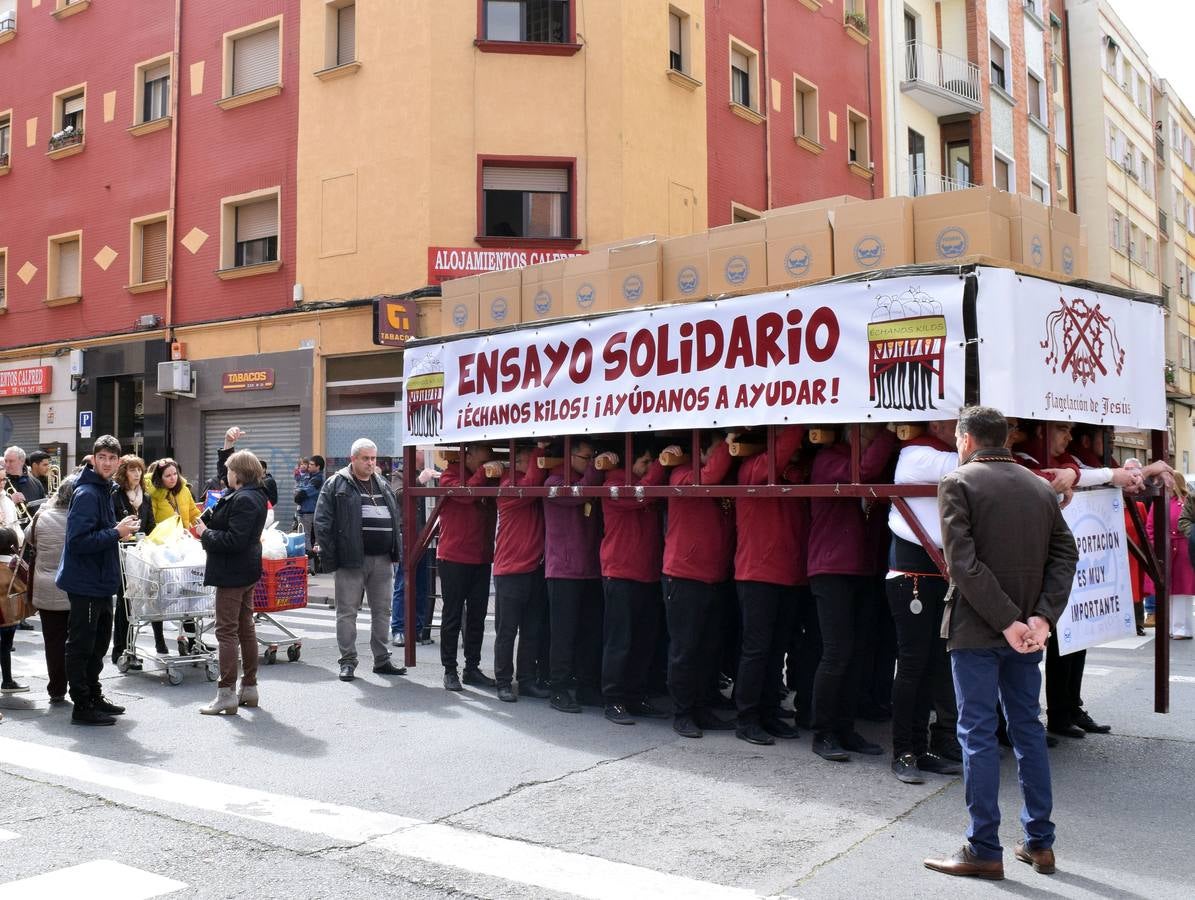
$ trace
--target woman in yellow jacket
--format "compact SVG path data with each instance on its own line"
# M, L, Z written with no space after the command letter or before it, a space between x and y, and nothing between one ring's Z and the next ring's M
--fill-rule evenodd
M176 461L170 458L163 458L151 464L144 477L144 488L152 501L155 522L160 524L173 515L179 515L184 527L189 528L198 521L200 512Z

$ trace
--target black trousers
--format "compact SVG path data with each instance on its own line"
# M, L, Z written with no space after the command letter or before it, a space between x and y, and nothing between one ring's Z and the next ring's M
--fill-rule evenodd
M12 674L11 657L14 646L14 640L15 634L18 629L17 624L0 628L0 680L7 682L12 680Z
M890 710L892 689L896 662L897 646L895 627L887 599L884 575L867 577L868 599L870 606L871 624L866 637L866 645L860 656L860 678L859 709L875 715Z
M716 689L721 635L721 608L726 586L678 578L666 578L664 599L670 640L668 662L668 685L676 716L691 715L704 705L712 690Z
M600 579L560 579L550 578L546 580L550 613L550 666L552 690L557 691L572 690L576 685L596 694L601 692L601 673L603 642L603 591Z
M489 599L490 565L462 563L440 560L439 568L443 598L441 633L441 660L445 670L457 670L457 644L463 625L465 669L479 668Z
M1052 628L1047 645L1045 669L1045 689L1047 701L1047 719L1049 726L1057 728L1069 725L1082 710L1081 690L1086 654L1084 650L1065 655L1060 655L1056 630Z
M647 679L658 634L661 594L660 582L643 582L613 578L602 578L605 605L603 621L602 684L603 697L607 703L621 703L642 700L648 695Z
M817 734L850 735L854 730L855 711L860 687L861 657L867 650L874 621L869 581L867 576L827 574L810 577L810 584L817 606L818 619L822 640L822 655L814 678L812 714L812 729Z
M51 698L64 697L67 693L66 656L66 646L69 624L69 611L40 610L39 615L42 625L42 632L48 679L47 692Z
M127 647L129 624L128 612L125 599L123 594L118 594L115 604L114 613L114 620L111 645L111 657L114 664ZM155 641L155 648L159 653L166 649L162 622L154 621L151 626Z
M788 654L786 664L786 687L795 693L794 706L798 713L799 720L810 721L813 701L813 684L822 655L822 642L815 598L808 587L801 586L795 589L796 593L795 614L789 640Z
M929 713L933 708L936 717L932 745L937 748L956 740L957 711L950 663L946 648L946 641L939 636L944 609L947 584L943 578L931 576L900 576L886 581L889 606L896 628L898 648L897 667L892 692L892 724L894 757L910 752L920 755L930 748ZM915 614L910 608L915 594L922 608Z
M113 617L113 597L97 597L75 594L67 594L71 607L68 622L66 649L66 671L70 698L77 707L86 707L103 694L99 678L110 642Z
M543 616L547 603L544 575L542 566L531 572L494 577L496 601L497 631L494 648L494 677L499 685L510 686L516 673L519 682L533 681L537 678L536 666L542 639ZM517 670L514 660L514 647L517 634L518 640Z
M783 699L782 678L787 639L795 609L796 588L790 586L750 581L737 581L736 586L741 608L742 640L739 668L734 691L739 726L776 717Z

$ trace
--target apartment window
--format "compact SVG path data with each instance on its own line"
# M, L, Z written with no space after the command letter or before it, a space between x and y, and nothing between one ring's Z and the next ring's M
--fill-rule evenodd
M794 118L795 136L820 144L819 135L818 88L814 85L794 75Z
M1046 184L1034 176L1031 180L1031 190L1030 194L1032 199L1043 204L1048 204L1048 188Z
M733 224L757 220L762 217L759 211L738 203L732 202L732 215L731 220Z
M1150 89L1148 81L1140 76L1138 76L1137 103L1139 108L1148 116L1150 113Z
M1068 139L1065 114L1061 105L1055 103L1054 108L1054 131L1056 143L1060 149L1066 150L1068 146Z
M1001 190L1009 191L1011 182L1011 165L1008 160L998 155L994 156L993 175L993 182L994 186Z
M282 79L281 70L281 18L276 18L224 35L223 78L223 93L221 106L226 109L238 106L253 99L262 99L280 92ZM276 88L271 92L265 92L270 88Z
M131 224L130 292L137 293L162 287L167 279L168 221L165 212L133 220Z
M745 50L732 48L730 64L731 96L732 102L755 110L752 72L754 67L754 60Z
M1139 256L1140 240L1140 231L1136 225L1130 223L1128 227L1128 247L1130 259L1135 262L1140 262Z
M848 162L865 169L870 169L871 160L870 155L869 124L866 118L848 107L847 127L848 147Z
M55 0L55 8L52 14L57 18L61 19L82 11L89 7L91 0Z
M356 50L355 3L349 3L336 9L336 54L335 65L344 65L356 61Z
M170 116L170 89L171 61L167 59L145 65L138 72L140 102L139 106L137 124L152 122Z
M956 182L958 186L966 187L971 185L972 172L971 149L969 141L953 141L946 144L947 175Z
M924 136L910 128L907 135L908 149L908 164L910 175L910 195L915 197L927 194L926 153Z
M1040 18L1039 0L1024 0L1023 7L1034 16Z
M279 253L280 215L280 190L274 187L234 197L223 198L221 202L221 249L220 268L216 275L222 279L229 279L266 272L277 271L281 264Z
M61 126L59 130L82 132L84 123L85 94L81 91L62 98L61 103Z
M567 239L572 235L571 210L571 166L505 166L497 164L484 164L482 172L483 209L483 234L488 237Z
M1109 215L1109 231L1110 245L1115 251L1124 254L1124 247L1122 218L1119 212L1115 210L1110 210Z
M485 0L485 39L492 41L547 43L566 43L571 41L569 0Z
M81 298L81 232L70 233L49 238L47 276L47 301Z
M15 0L5 4L0 4L0 41L7 39L12 37L16 30Z
M684 17L674 9L669 11L669 66L672 70L683 73L686 69L684 47L685 28Z
M1142 235L1142 263L1146 270L1151 274L1155 272L1154 255L1154 241L1152 237L1148 235Z
M1044 88L1042 80L1030 70L1027 75L1028 110L1030 117L1042 124L1045 120L1043 115L1044 101Z
M1105 71L1115 78L1118 68L1118 49L1116 43L1110 38L1105 38L1106 43L1105 48Z
M7 113L0 116L0 168L7 168L10 164L11 136L11 114Z
M1004 47L992 37L990 41L990 65L991 73L990 78L992 85L1006 91L1008 90L1006 78L1006 52Z

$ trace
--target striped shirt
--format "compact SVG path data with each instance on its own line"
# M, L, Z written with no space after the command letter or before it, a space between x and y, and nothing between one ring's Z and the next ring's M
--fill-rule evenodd
M389 554L393 543L394 522L382 491L374 480L363 481L353 478L360 495L363 533L363 551L366 556Z

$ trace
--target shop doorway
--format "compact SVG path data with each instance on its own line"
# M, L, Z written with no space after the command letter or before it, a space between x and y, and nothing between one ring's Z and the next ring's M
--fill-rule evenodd
M28 453L38 448L39 438L40 402L0 405L0 452L10 446L19 446Z
M117 438L125 455L130 453L144 457L144 376L140 374L101 378L97 379L95 420L93 428L93 436L109 434Z

